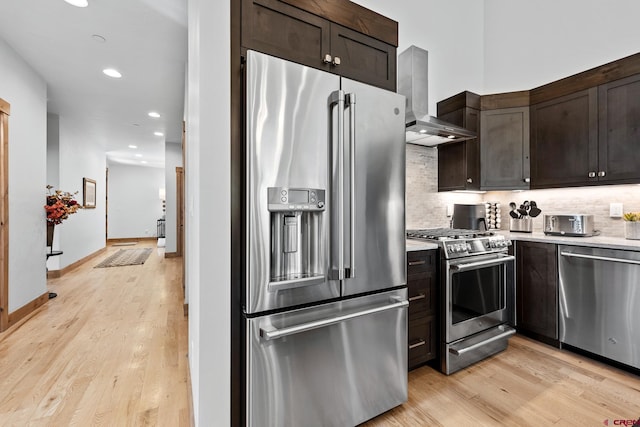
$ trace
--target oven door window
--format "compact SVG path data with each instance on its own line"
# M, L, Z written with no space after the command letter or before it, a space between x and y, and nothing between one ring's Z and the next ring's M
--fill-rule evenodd
M477 269L453 273L451 279L452 319L453 324L459 323L474 318L491 313L495 311L504 309L506 305L505 290L505 278L504 265L497 265Z

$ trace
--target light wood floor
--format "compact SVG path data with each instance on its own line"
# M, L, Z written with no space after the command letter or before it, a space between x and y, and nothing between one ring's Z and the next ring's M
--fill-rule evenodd
M365 424L366 427L383 426L559 426L604 426L603 422L608 419L611 426L616 419L637 420L640 416L640 377L564 350L559 350L520 336L511 338L508 350L448 377L427 366L409 372L409 401Z
M155 247L154 243L139 243L135 246L109 247L104 255L94 259L60 278L48 280L49 291L58 292L58 297L50 300L29 317L0 335L0 426L82 426L99 425L114 426L137 425L190 426L190 406L187 389L187 319L183 314L180 258L164 259L164 249L156 249L143 266L92 268L118 249Z

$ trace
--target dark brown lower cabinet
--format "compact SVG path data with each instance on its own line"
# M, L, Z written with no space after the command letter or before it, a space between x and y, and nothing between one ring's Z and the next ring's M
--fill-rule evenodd
M516 322L518 332L554 346L559 347L558 334L558 274L556 248L555 244L521 241L516 242Z
M413 369L437 357L437 265L437 250L427 250L425 251L411 251L407 253L407 274L409 305L408 336L408 368Z

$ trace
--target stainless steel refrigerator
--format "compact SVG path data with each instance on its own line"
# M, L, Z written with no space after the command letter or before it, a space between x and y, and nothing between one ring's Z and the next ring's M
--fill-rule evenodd
M246 157L245 286L244 290L246 421L249 426L353 426L407 401L407 302L405 259L405 149L404 136L405 98L397 94L253 51L246 52Z

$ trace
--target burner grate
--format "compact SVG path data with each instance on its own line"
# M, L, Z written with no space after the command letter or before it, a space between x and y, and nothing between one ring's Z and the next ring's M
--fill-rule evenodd
M427 229L407 230L407 237L412 238L432 240L441 240L453 238L471 238L489 236L494 235L494 232L486 231L464 229L442 228L436 228L434 229Z

